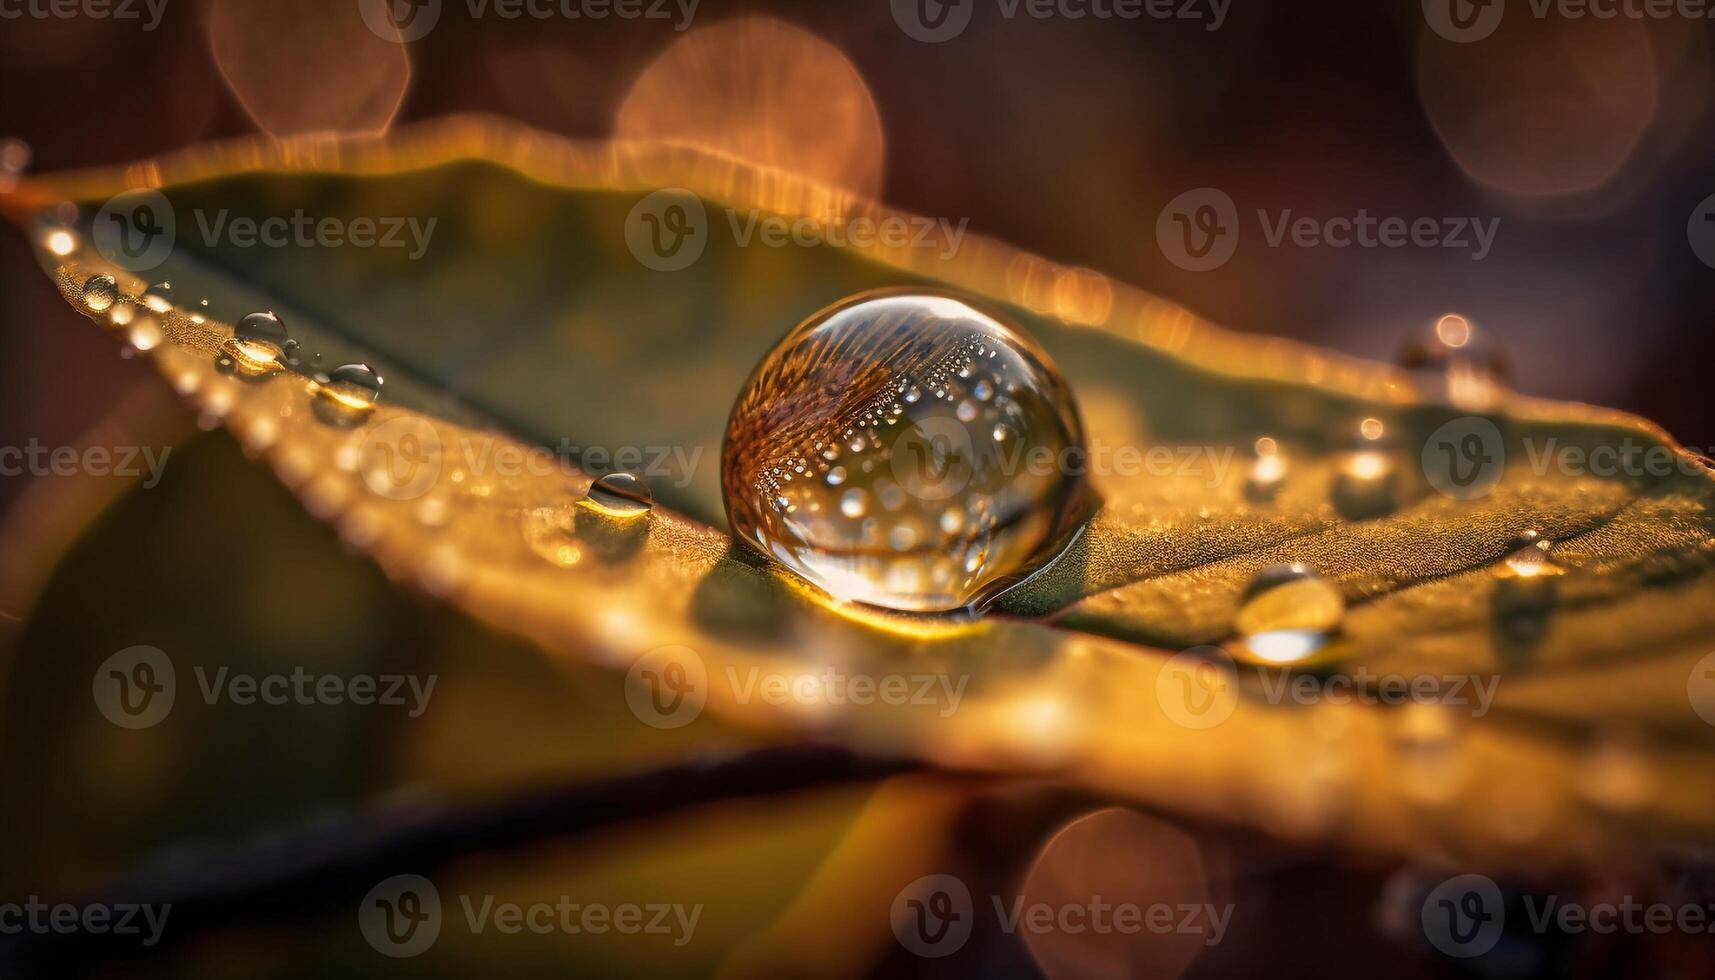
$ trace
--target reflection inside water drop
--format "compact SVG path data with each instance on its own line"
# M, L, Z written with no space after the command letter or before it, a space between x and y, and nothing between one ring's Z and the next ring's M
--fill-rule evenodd
M143 304L153 312L162 313L169 311L173 305L173 286L168 280L148 285L142 297Z
M285 369L283 358L285 345L289 343L287 328L281 319L271 311L249 313L234 326L234 335L223 342L216 357L216 365L220 370L234 373L246 378L268 377Z
M88 278L81 289L81 299L85 307L93 312L105 312L118 300L119 290L114 277L104 274L98 274Z
M1083 484L1055 462L1084 439L1070 390L1045 353L1017 328L954 297L894 292L863 295L820 312L790 333L755 371L733 407L723 451L723 490L734 533L836 597L897 609L929 611L963 608L1056 553L1082 516Z
M652 507L652 496L646 481L641 477L628 472L617 472L601 476L592 483L585 495L585 503L608 516L620 518L632 518L648 513Z
M368 416L379 398L383 380L368 364L354 363L340 366L329 372L326 377L313 383L314 409L318 418L333 424L353 424Z
M1413 371L1423 394L1469 410L1479 410L1491 406L1504 388L1508 372L1507 362L1498 342L1488 333L1460 314L1450 313L1439 318L1425 330L1407 342L1398 358L1401 366Z
M1259 661L1271 664L1295 664L1304 662L1323 650L1340 627L1345 613L1345 600L1336 586L1302 563L1265 567L1255 575L1243 594L1233 623L1244 651Z

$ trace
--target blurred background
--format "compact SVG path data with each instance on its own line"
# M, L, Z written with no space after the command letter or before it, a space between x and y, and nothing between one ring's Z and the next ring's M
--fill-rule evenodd
M1461 312L1499 338L1521 391L1620 407L1655 419L1689 447L1715 445L1704 380L1715 346L1715 275L1687 241L1695 210L1715 189L1710 20L1536 17L1522 4L1481 41L1460 44L1436 34L1417 0L1173 4L1186 18L1034 17L994 0L964 0L965 28L938 44L911 38L887 0L831 4L713 0L663 7L661 18L505 18L446 1L430 33L409 43L409 79L385 79L387 59L325 40L354 30L349 4L318 0L268 22L270 4L166 0L154 29L140 0L137 19L9 18L0 32L0 133L28 143L31 169L43 171L126 162L204 141L254 132L396 125L457 111L489 111L568 137L606 137L642 68L676 41L746 14L770 14L822 37L848 59L873 99L882 131L881 197L892 205L952 221L1069 265L1086 265L1184 304L1202 316L1238 330L1287 336L1363 356L1392 359L1408 337L1445 312ZM18 235L1 242L0 418L48 441L64 441L99 417L144 369L100 357L73 378L29 368L106 348L90 331L40 329L65 317ZM1492 248L1478 260L1468 248L1270 247L1255 211L1279 215L1499 220ZM1236 202L1243 235L1232 260L1209 272L1186 272L1164 257L1154 234L1161 210L1184 190L1218 187ZM780 98L817 79L800 64L778 67ZM764 47L721 57L769 57Z
M767 14L822 38L828 50L712 44L690 49L688 78L706 58L768 59L779 104L849 67L876 111L875 163L842 175L890 204L1141 286L1224 326L1388 360L1441 315L1456 311L1489 330L1507 354L1515 386L1528 393L1615 406L1650 417L1691 448L1715 447L1705 376L1715 350L1715 245L1696 236L1715 185L1710 21L1533 17L1516 1L1491 36L1460 43L1432 27L1436 0L1236 0L1230 6L1175 0L1188 17L1006 16L1000 0L963 0L969 23L938 43L913 37L912 17L946 12L937 4L700 1L657 18L476 17L468 4L444 0L433 29L401 50L363 34L348 1L168 0L135 19L27 16L0 21L0 138L14 139L0 165L40 172L125 163L215 139L338 128L379 129L456 112L487 112L570 137L612 136L642 70L675 44L749 15ZM477 676L425 740L408 743L386 724L355 733L375 758L349 758L337 725L318 742L295 725L184 742L185 762L42 754L9 745L7 764L38 783L49 805L7 819L9 885L86 883L186 830L225 838L311 799L332 807L417 781L473 793L552 775L668 759L686 746L664 736L611 750L579 739L617 712L599 678L550 668L522 645L498 645L455 614L400 595L363 563L341 562L338 544L230 445L207 440L184 450L219 487L131 500L107 530L211 519L295 568L341 568L311 596L228 553L227 542L125 538L134 560L96 533L59 572L89 595L127 594L142 608L172 609L200 581L154 565L223 570L227 591L200 596L203 619L162 614L155 641L190 652L268 621L268 643L373 665L432 662L442 674ZM761 922L815 915L813 870L851 832L874 837L950 809L953 870L998 892L1029 871L1036 894L1053 897L1056 870L1084 882L1122 849L1153 872L1112 872L1137 902L1235 902L1239 940L1202 955L1179 937L1116 975L1245 976L1265 961L1285 975L1436 975L1452 966L1400 951L1428 881L1382 866L1290 852L1217 826L1177 825L1111 810L1068 824L1089 801L987 787L934 790L837 790L765 818L743 808L579 844L545 859L534 879L478 862L459 873L500 894L629 894L724 894L737 888L756 915L714 927L667 972L704 973ZM114 357L114 343L70 314L15 229L0 238L0 445L65 445L128 404L166 430L192 425L147 365ZM1315 248L1267 241L1256 211L1282 216L1498 221L1492 247ZM188 776L180 792L136 785L173 802L143 824L116 806L109 824L56 834L53 815L92 807L135 772L243 772L250 757L294 757L271 798L235 800ZM87 690L90 663L53 664L59 649L117 650L103 617L61 590L19 645L38 654L13 690ZM1183 269L1158 244L1157 224L1170 201L1195 188L1217 188L1234 200L1242 229L1232 260L1206 272ZM958 971L991 976L1083 975L1087 959L1057 971L1056 952L990 939L966 950ZM240 936L194 958L208 975L269 974L271 946ZM935 965L892 948L844 950L801 944L862 974L932 973ZM1590 976L1652 972L1627 938L1580 949ZM1503 975L1532 976L1574 967L1571 945L1536 936ZM337 945L292 961L300 972L338 972L359 947L340 904ZM10 731L58 732L61 704L11 704ZM645 98L635 124L694 131L699 123ZM563 971L568 950L548 945L511 964L518 973ZM625 947L582 953L581 967L617 973L637 964ZM1676 947L1651 954L1697 975L1708 954ZM485 939L458 950L448 973L491 962ZM29 477L0 478L0 512L17 500ZM1337 952L1305 951L1301 937L1339 932ZM760 872L740 890L728 869L736 853ZM255 596L281 600L256 616Z

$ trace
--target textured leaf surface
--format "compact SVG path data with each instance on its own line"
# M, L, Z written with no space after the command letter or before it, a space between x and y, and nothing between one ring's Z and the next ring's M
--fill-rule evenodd
M1387 851L1449 849L1512 865L1532 856L1574 861L1592 841L1707 835L1715 801L1707 732L1686 692L1712 634L1710 480L1699 472L1607 480L1533 468L1530 447L1668 446L1660 432L1620 414L1499 394L1485 409L1507 438L1509 468L1493 494L1465 503L1436 494L1418 474L1414 448L1462 410L1426 397L1404 373L1278 342L1235 337L1108 279L968 237L955 253L923 248L737 247L734 229L759 212L819 218L828 236L894 212L825 187L686 149L627 143L575 145L467 119L367 143L234 144L136 169L25 185L7 204L17 215L64 197L98 204L133 178L163 186L179 216L179 248L150 278L172 278L182 299L209 297L205 322L175 311L155 360L172 385L231 430L319 515L388 571L567 658L593 658L621 670L662 645L689 645L708 674L710 710L756 732L810 732L957 767L1055 773L1116 795ZM1233 451L1227 470L1095 476L1106 506L1067 555L978 622L914 618L836 608L731 542L719 529L718 438L744 375L781 334L827 303L867 288L917 284L975 293L1025 324L1066 372L1086 414L1092 444ZM1308 562L1336 581L1351 604L1333 672L1500 676L1497 712L1471 720L1437 708L1270 704L1248 683L1222 724L1187 728L1172 702L1184 669L1159 651L1230 640L1238 598L1255 569L1281 561ZM367 359L388 378L383 406L354 429L319 422L302 378L243 382L216 372L212 354L241 314L274 308L324 364ZM674 447L701 460L685 479L652 482L661 507L642 521L618 521L577 504L590 478L577 470L506 475L469 454L564 441L580 446ZM191 216L291 213L339 217L410 215L438 222L420 261L397 250L232 248L204 244ZM969 681L960 704L771 706L740 695L746 670L813 676L831 666L847 675L934 674ZM687 270L655 272L625 246L626 217L645 192L686 187L707 203L707 249ZM1495 565L1526 527L1556 541L1553 604L1528 642L1498 628ZM1361 418L1380 419L1393 440L1399 499L1384 515L1344 519L1334 489ZM431 490L403 494L376 448L406 429L439 448ZM1292 474L1273 502L1247 501L1242 482L1249 445L1266 434L1288 450ZM48 265L73 305L87 275L110 270L132 296L145 285L87 250ZM1522 807L1532 819L1526 841L1501 828ZM1615 769L1644 793L1612 793Z

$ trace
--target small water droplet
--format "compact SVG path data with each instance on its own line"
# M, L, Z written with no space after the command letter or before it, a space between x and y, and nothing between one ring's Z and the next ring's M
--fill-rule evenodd
M1246 477L1245 490L1246 497L1253 502L1264 503L1274 499L1284 484L1288 471L1287 459L1279 451L1278 445L1273 438L1265 436L1257 440L1255 446L1257 454Z
M117 283L111 275L97 274L88 278L81 289L81 299L86 308L94 312L104 312L110 308L118 298L119 294Z
M223 341L216 356L216 368L249 379L269 377L284 370L284 345L289 342L286 325L271 311L249 313L235 325L233 336Z
M163 281L149 285L142 296L142 303L151 310L158 313L163 313L172 309L173 303L173 288L171 282Z
M860 296L821 312L795 329L769 354L733 407L723 454L722 484L734 532L836 597L905 610L947 610L970 606L1056 554L1085 512L1088 496L1078 475L1011 464L1025 453L1046 450L1052 459L1083 439L1070 392L1045 353L1016 327L955 298L926 294L889 293ZM787 481L778 471L834 442L842 446L841 467L808 484Z
M1454 312L1439 318L1420 334L1410 339L1401 351L1399 364L1414 373L1423 394L1469 410L1479 410L1491 406L1504 389L1508 371L1507 362L1498 342L1466 317Z
M607 516L629 519L649 513L652 507L652 493L642 477L628 472L615 472L600 477L593 482L585 495L585 502Z
M1303 564L1268 566L1256 573L1241 597L1233 625L1246 651L1259 661L1270 664L1299 664L1321 652L1341 626L1345 611L1345 601L1338 587Z
M1390 456L1382 450L1366 449L1348 455L1337 474L1332 488L1333 502L1337 511L1348 520L1366 520L1390 514L1396 507L1398 500L1398 482L1395 467Z
M1501 563L1494 567L1496 575L1504 579L1513 578L1526 579L1563 574L1563 570L1549 558L1552 542L1532 528L1520 533L1511 544Z
M126 333L127 342L131 348L139 352L146 352L156 349L165 339L165 333L155 316L144 314L134 318L130 323Z
M11 190L16 184L19 177L28 166L31 158L31 149L27 143L20 139L9 137L0 140L0 190Z
M332 424L353 424L368 416L378 400L384 380L367 364L354 363L340 366L329 372L325 379L313 383L314 407L317 417Z

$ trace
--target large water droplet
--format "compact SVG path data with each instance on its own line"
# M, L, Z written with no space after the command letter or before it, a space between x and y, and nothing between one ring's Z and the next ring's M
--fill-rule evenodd
M1340 627L1346 609L1343 595L1336 586L1303 564L1291 564L1266 567L1255 575L1243 595L1233 623L1245 651L1259 661L1271 664L1300 664L1323 650Z
M103 312L109 309L119 297L119 290L115 280L111 275L99 274L88 278L82 287L81 298L86 308L94 312Z
M585 502L607 516L622 518L632 518L648 513L652 507L652 495L646 482L640 476L627 472L614 472L594 480L587 492Z
M1489 408L1503 389L1508 372L1507 362L1497 341L1461 314L1448 314L1441 317L1420 334L1410 339L1400 354L1400 365L1415 372L1422 394L1470 410Z
M355 363L339 366L314 385L314 409L319 419L334 424L352 424L362 420L372 411L381 391L383 380L368 364Z
M822 311L791 332L757 368L733 407L723 453L723 490L734 533L835 596L895 609L929 611L969 607L1056 554L1083 516L1084 489L1080 479L1057 465L1067 447L1082 445L1083 433L1070 391L1045 352L1021 330L954 298L922 294L886 293L861 296ZM835 477L822 446L840 446Z
M258 378L270 376L284 370L283 358L285 345L289 342L287 328L277 315L270 311L247 314L234 326L234 335L223 342L216 358L216 365L220 370L233 372L245 378Z

